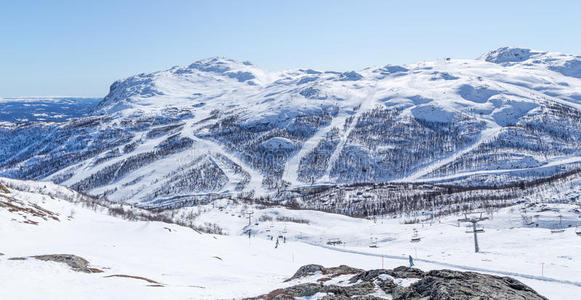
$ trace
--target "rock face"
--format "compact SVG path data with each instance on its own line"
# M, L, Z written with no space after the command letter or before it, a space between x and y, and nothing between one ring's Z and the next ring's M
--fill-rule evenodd
M6 194L10 193L10 191L0 183L0 193L2 193Z
M319 265L307 265L300 268L288 281L300 280L302 283L276 290L264 295L246 300L272 300L293 299L297 297L310 297L316 295L316 299L332 300L353 299L387 299L402 300L406 299L431 300L455 300L518 299L535 300L546 299L524 284L510 277L501 277L471 272L464 272L448 270L434 270L426 273L418 269L403 267L399 267L392 270L382 269L364 271L345 266L333 268L325 268Z
M286 282L305 277L320 274L326 275L334 277L342 275L351 274L357 274L362 272L363 270L351 267L344 265L337 267L326 268L320 265L312 264L300 267L295 274L290 278L286 280Z
M66 254L53 254L51 255L47 255L33 256L33 258L44 261L51 261L55 262L64 263L68 265L75 271L89 273L99 273L103 271L93 268L88 268L89 262L85 259L76 255Z
M418 282L413 284L395 299L421 299L425 297L436 300L453 299L547 299L538 294L532 289L515 279L508 277L501 277L471 272L462 272L447 270L435 270L429 272Z

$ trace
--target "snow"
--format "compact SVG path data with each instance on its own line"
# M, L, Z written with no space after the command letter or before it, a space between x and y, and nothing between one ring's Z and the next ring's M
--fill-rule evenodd
M473 238L456 220L460 216L451 216L408 225L404 224L405 217L392 218L360 219L314 211L295 211L282 208L261 208L251 205L236 204L227 199L192 208L184 208L172 213L177 217L193 210L201 212L194 222L211 221L223 225L230 236L221 236L198 233L189 228L167 223L123 220L72 203L55 196L74 197L74 191L45 182L24 182L1 178L0 182L9 187L10 194L0 194L33 204L58 214L59 221L37 219L38 225L20 223L13 213L0 207L0 236L2 240L0 263L0 298L8 299L18 294L19 299L53 299L72 298L95 299L109 298L156 299L169 297L176 299L218 299L254 296L294 283L284 283L300 266L311 263L333 266L344 264L365 269L390 268L407 264L408 255L412 255L417 267L425 270L445 268L476 271L497 275L508 275L524 282L551 299L575 299L581 289L581 240L572 227L559 234L552 233L545 227L523 226L521 214L538 215L536 222L554 227L557 213L563 216L563 224L580 224L579 215L571 204L539 204L527 207L523 204L494 212L490 220L483 222L485 232L479 234L480 254L473 253ZM87 259L93 267L102 269L104 273L85 274L72 271L65 265L34 260L10 260L6 258L58 253L74 254ZM248 220L237 216L250 209L254 211L253 237L249 240L242 231ZM147 283L136 279L104 277L117 274L139 276L160 282L164 287L149 287ZM267 234L284 234L288 239L277 248ZM346 244L336 247L326 245L326 240L339 237ZM409 243L414 227L419 231L422 239L419 243ZM276 216L307 220L308 224L289 221L277 221ZM378 239L378 248L368 248L370 236ZM398 282L405 286L414 282L410 278ZM272 216L272 220L260 221L260 216ZM32 192L19 191L9 186L15 186Z
M101 186L83 191L95 195L107 194L111 200L137 202L149 201L157 188L168 183L167 176L190 166L200 157L208 157L217 163L229 182L216 191L177 191L173 196L203 196L209 193L237 193L236 187L244 185L243 192L260 196L273 196L278 190L268 186L269 182L279 186L285 181L293 188L317 184L333 184L350 180L356 184L368 174L350 174L362 170L338 164L338 160L354 148L353 157L376 164L398 157L384 154L403 145L386 142L414 120L445 124L458 128L482 124L479 132L469 133L478 138L469 144L452 145L451 149L431 149L424 160L412 161L407 169L388 176L369 179L373 181L416 181L435 180L427 175L448 164L461 163L464 158L480 150L480 146L497 138L527 118L544 118L543 110L556 103L575 110L568 117L581 109L581 82L578 75L580 58L576 56L518 48L501 48L486 54L478 60L449 59L398 66L387 65L350 72L321 72L303 69L269 73L250 63L218 57L202 60L185 67L177 67L149 74L139 74L114 83L109 94L92 112L91 118L104 117L100 124L88 129L96 132L89 133L73 131L64 146L58 145L58 149L44 149L42 145L26 145L26 151L17 151L9 147L2 162L18 161L12 165L0 168L0 175L15 177L49 160L58 153L74 155L76 160L64 165L53 163L54 171L35 178L60 182L72 186L114 164L121 163L137 155L154 151L168 137L147 138L148 132L163 125L154 125L125 132L133 137L123 143L137 145L133 152L122 152L124 146L111 142L112 146L99 154L83 156L91 151L90 147L78 150L78 137L108 130L128 131L123 124L183 114L176 122L184 125L179 135L195 141L189 149L151 161L144 161L137 169ZM385 126L385 135L370 138L354 136L354 129L362 117L377 109L397 112L394 126ZM336 131L339 143L325 160L325 166L314 166L320 170L310 182L299 170L310 170L308 157L313 153L331 130ZM531 169L538 166L523 159L506 168L481 170L481 166L464 171L488 174ZM232 141L223 137L232 127L221 133L222 123L234 122L234 128L257 135L247 138L243 132ZM563 154L530 153L540 165L553 162ZM247 178L236 173L230 164L220 164L218 155L225 157L249 175L249 183L241 184ZM265 152L285 153L277 158L281 169L272 175L272 164ZM297 118L319 118L312 124L297 124ZM581 155L567 144L568 158L573 159ZM288 129L294 126L300 127L300 134L294 135ZM576 123L572 119L571 126L563 129L562 134L568 134ZM112 151L118 151L116 156L102 161ZM16 131L17 127L6 124L8 132ZM123 189L123 185L136 182L131 188ZM549 115L550 121L558 120L559 116ZM525 143L529 142L526 136L517 136ZM503 161L495 161L489 166L498 166ZM70 133L53 130L62 135Z
M497 63L522 62L527 60L534 56L537 56L542 53L534 50L522 48L503 47L498 49L491 51L483 55L480 59L490 62Z
M412 114L416 119L420 119L431 122L448 123L452 121L454 117L454 112L450 112L440 107L435 106L431 105L424 105L422 106L417 106L411 110Z

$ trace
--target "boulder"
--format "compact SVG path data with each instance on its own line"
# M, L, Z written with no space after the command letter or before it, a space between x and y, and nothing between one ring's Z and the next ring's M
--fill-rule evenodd
M88 268L89 262L85 259L76 255L66 254L52 254L50 255L45 255L33 256L33 258L44 261L51 261L55 262L64 263L71 267L75 271L89 273L99 273L103 271L93 268Z
M312 283L303 283L285 288L275 290L268 294L249 299L279 300L294 299L298 297L310 297L316 294L322 294L322 300L337 300L356 299L365 300L388 299L401 300L405 299L422 300L483 300L502 299L545 300L546 298L538 294L534 290L515 279L471 272L464 272L448 270L434 270L427 273L421 270L402 266L394 269L380 269L366 271L343 265L338 267L328 268L318 265L304 265L288 281L299 279L304 279L309 276L322 275L325 280L315 277ZM332 280L330 279L344 274L356 274L347 280ZM400 282L412 282L415 280L398 280L400 279L413 279L418 280L408 286Z

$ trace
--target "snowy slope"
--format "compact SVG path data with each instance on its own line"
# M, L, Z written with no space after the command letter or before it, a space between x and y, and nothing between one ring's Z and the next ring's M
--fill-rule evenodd
M140 74L114 83L109 93L93 110L90 116L60 125L3 123L0 127L0 175L14 178L50 180L95 195L152 206L184 201L196 202L223 195L275 196L285 190L324 184L399 182L441 182L461 178L462 184L496 184L508 182L529 181L580 168L581 153L581 57L517 48L500 48L472 61L451 59L400 66L371 67L357 72L322 72L306 69L269 73L249 63L220 58L212 58L150 74Z
M65 298L102 299L157 299L170 297L174 299L230 299L260 295L276 288L296 284L283 282L302 265L315 263L330 267L345 264L365 269L390 268L406 264L408 255L415 257L417 267L425 270L446 268L477 271L497 275L510 275L530 286L549 299L575 299L581 289L579 267L581 240L567 224L579 224L579 212L572 203L564 204L539 203L533 206L523 206L494 211L492 218L484 223L485 233L480 235L481 253L473 254L472 235L465 233L465 227L457 227L456 216L435 219L418 224L404 224L408 217L396 218L359 219L313 211L294 211L282 208L268 208L220 200L208 205L163 212L178 219L188 215L196 223L217 222L230 236L204 234L179 225L149 221L130 221L110 216L101 208L86 207L84 198L69 189L45 182L26 182L0 178L0 235L2 242L0 260L0 298L10 299L17 295L19 299L61 299ZM72 254L88 259L90 267L100 269L103 273L84 273L75 271L61 263L40 261L29 257L50 254ZM551 234L549 228L556 225L556 214L562 214L565 233ZM253 237L249 240L244 233L247 223L243 212L254 211L251 228ZM520 214L524 213L540 215L534 219L541 227L523 225ZM30 214L30 210L17 210L13 206L25 206L55 217L49 218ZM417 243L409 243L413 228L418 229L423 241ZM554 201L560 201L574 193L581 195L578 189L555 195ZM335 247L325 244L331 239L341 239L345 245ZM277 249L268 235L284 236ZM378 248L369 248L370 237L377 240ZM123 275L145 278L158 283L147 282L137 278L112 276ZM24 222L23 215L37 223ZM9 258L27 258L21 261ZM527 203L538 201L532 198Z

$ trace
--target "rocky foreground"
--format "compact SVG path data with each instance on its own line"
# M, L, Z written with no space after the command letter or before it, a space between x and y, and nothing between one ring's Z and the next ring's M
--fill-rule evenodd
M473 300L498 299L524 299L528 300L547 299L519 281L509 277L502 277L470 272L464 272L448 270L436 270L425 272L418 269L405 267L398 267L392 270L388 269L381 269L366 271L342 265L338 267L328 268L318 265L307 265L302 267L290 278L285 282L294 283L291 286L275 290L267 294L246 300L254 300L262 299L269 300L295 299L297 297L309 297L305 299L339 300L346 299L363 299L367 300L380 299L397 299L447 300L451 299L460 300L468 299Z

